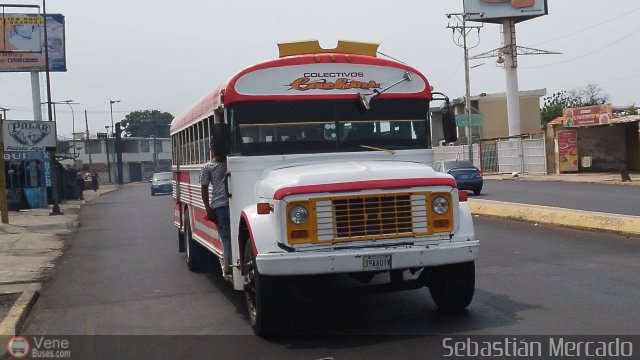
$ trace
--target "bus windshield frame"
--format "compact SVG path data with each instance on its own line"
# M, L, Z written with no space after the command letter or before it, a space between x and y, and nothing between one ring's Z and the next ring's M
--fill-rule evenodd
M370 110L364 109L357 101L340 99L322 100L241 102L230 105L227 115L231 138L230 156L249 156L349 152L380 150L410 150L430 148L429 103L427 99L378 99L372 102Z

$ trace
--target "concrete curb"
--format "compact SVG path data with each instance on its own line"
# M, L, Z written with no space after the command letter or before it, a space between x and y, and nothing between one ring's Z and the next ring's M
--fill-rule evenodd
M627 236L640 237L640 217L636 216L603 213L552 207L514 203L510 203L488 200L469 199L468 204L472 214L515 220L531 222L548 225L567 227L592 231L615 233Z
M12 336L18 334L21 327L28 314L35 302L39 294L37 290L25 290L12 307L7 315L0 324L0 336Z

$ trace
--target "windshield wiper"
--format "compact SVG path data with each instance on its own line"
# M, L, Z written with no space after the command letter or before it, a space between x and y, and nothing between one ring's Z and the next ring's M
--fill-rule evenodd
M366 149L380 151L387 152L393 155L396 152L393 150L376 147L361 144L357 144L343 141L343 142L340 143L343 144L351 146L358 147Z
M374 89L372 94L366 95L362 93L358 93L358 97L361 105L367 110L371 109L370 108L370 103L373 98L381 94L386 91L402 82L407 81L413 81L409 73L410 72L405 72L402 79L381 90Z

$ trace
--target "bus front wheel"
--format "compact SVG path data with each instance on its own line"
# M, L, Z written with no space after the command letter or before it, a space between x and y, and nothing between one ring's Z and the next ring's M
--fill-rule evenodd
M284 285L284 278L269 276L265 276L260 274L256 264L256 256L250 242L245 245L243 277L246 302L250 322L255 334L261 336L278 334L282 331L281 324L286 324L286 309L287 303L286 288Z
M431 281L429 285L429 290L432 298L440 311L447 312L459 312L467 308L473 299L475 287L475 266L473 261L469 262L438 266L431 269Z

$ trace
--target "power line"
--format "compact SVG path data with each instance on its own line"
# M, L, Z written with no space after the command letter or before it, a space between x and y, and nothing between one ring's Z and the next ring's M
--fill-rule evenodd
M632 32L617 40L597 49L579 56L575 57L562 61L550 64L535 66L521 67L524 69L533 69L549 67L558 65L582 59L588 56L592 55L615 45L640 32L640 27Z
M605 24L619 19L626 16L630 15L636 11L640 10L640 8L637 8L618 16L587 27L581 29L571 33L564 35L548 40L538 43L531 45L536 46L547 43L566 38L586 31L591 30L595 28Z

